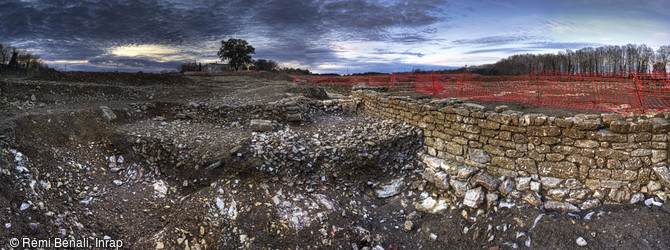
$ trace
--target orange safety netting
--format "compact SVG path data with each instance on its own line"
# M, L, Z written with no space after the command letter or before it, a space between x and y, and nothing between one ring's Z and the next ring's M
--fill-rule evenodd
M329 84L367 84L371 86L406 87L414 87L415 91L440 98L451 97L457 97L496 101L512 102L551 107L610 111L627 114L639 114L655 111L670 110L670 79L668 73L646 73L624 72L590 73L571 73L551 71L533 71L525 74L510 76L484 76L466 72L415 74L411 73L380 75L348 76L290 76L298 83Z

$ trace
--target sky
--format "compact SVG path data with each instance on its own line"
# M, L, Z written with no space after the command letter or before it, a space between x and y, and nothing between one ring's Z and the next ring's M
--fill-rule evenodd
M231 0L221 1L199 0L0 0L0 42L38 54L50 66L60 70L155 72L175 70L180 63L193 60L204 63L221 61L216 54L223 40L234 38L244 39L257 49L253 59L270 59L279 62L280 66L306 68L317 73L402 72L414 69L435 70L490 63L514 54L527 53L556 53L562 50L605 45L646 44L655 49L670 44L670 0L626 1L577 0L557 1L492 0L451 1L443 0L404 0L392 1L370 0Z

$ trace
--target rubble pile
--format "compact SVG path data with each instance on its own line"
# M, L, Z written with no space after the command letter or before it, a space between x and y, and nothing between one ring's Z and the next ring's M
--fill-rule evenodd
M381 122L350 124L333 128L306 131L296 130L289 127L275 132L253 134L249 146L252 150L252 165L260 170L274 172L280 172L286 170L290 172L324 168L328 169L343 166L379 165L378 163L392 164L394 168L402 167L413 159L418 148L421 131L409 125L386 120Z

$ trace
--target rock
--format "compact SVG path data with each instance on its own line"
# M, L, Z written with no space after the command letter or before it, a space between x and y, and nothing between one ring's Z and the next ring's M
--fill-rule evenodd
M540 196L538 193L534 192L525 192L527 193L523 196L523 200L536 207L540 207L542 205L542 201Z
M583 247L587 245L587 244L586 240L582 237L580 237L576 239L576 244L579 246Z
M117 117L114 113L109 107L105 106L100 106L100 108L102 112L103 118L108 122L115 120Z
M472 167L465 167L460 169L459 169L457 177L460 179L466 179L468 178L478 171L478 168Z
M476 175L473 179L475 186L478 185L482 186L488 190L491 191L496 190L500 184L500 181L492 176L485 172L481 172L481 173Z
M250 121L250 128L252 131L259 132L264 132L272 130L272 122L269 120L264 120L254 119Z
M436 234L432 233L431 232L429 236L431 240L436 241L438 236Z
M565 212L576 213L580 212L580 209L574 205L569 203L550 200L544 203L545 209L553 211L558 211Z
M241 151L243 147L240 145L238 145L234 147L228 152L232 155L235 155L240 152L241 152Z
M529 177L517 177L516 180L516 190L523 191L523 190L527 190L530 188L530 184L531 178Z
M541 186L542 185L538 182L532 181L530 183L530 190L536 192L540 192Z
M659 179L665 186L670 187L670 171L667 166L663 165L659 165L654 167L653 168L653 169L655 173L658 177Z
M548 196L555 200L562 200L569 192L569 190L564 188L559 188L557 189L550 189L547 193ZM572 196L571 197L572 199Z
M451 180L450 183L450 185L453 189L456 196L460 197L464 197L466 192L468 188L468 186L466 182L463 182L455 180Z
M609 194L608 198L611 200L615 202L622 203L630 200L631 193L630 189L626 186L623 186L617 189L612 189Z
M490 208L496 205L497 205L499 197L500 196L496 193L487 193L486 195L487 207Z
M658 201L653 197L650 198L645 200L644 203L646 206L650 206L652 205L657 206L659 207L663 205L663 203Z
M358 104L357 106L355 102L346 102L342 103L342 109L344 114L355 114L358 108Z
M429 156L425 156L423 160L424 163L430 168L434 170L439 170L443 160L442 160L438 158Z
M477 104L471 103L464 103L463 106L467 109L473 111L481 111L485 110L485 106Z
M418 210L423 211L430 211L437 203L437 202L434 198L430 197L427 197L427 198L420 202L416 204L415 208Z
M640 193L636 193L631 196L630 202L631 204L635 204L640 202L644 200L645 198L644 194Z
M386 198L394 196L400 193L400 189L402 185L403 178L398 178L400 179L392 180L389 184L383 185L381 185L380 188L375 190L375 193L378 198Z
M22 203L20 206L20 210L23 211L29 208L30 206L30 204L26 203Z
M434 170L430 168L426 168L424 171L423 175L423 179L431 183L435 183L435 172Z
M410 220L406 220L408 221L405 221L404 225L404 229L406 232L410 232L413 228L413 222Z
M292 122L298 122L302 121L302 114L298 113L294 113L296 114L288 114L287 117L287 121Z
M445 198L443 197L439 199L436 204L429 212L434 213L438 213L447 209L448 207L449 209L449 201Z
M563 180L564 179L559 178L549 177L542 177L541 180L542 186L546 187L547 188L554 188L559 186Z
M471 148L468 151L468 155L470 159L471 160L478 163L486 163L490 161L491 160L491 156L485 151L481 149L477 149Z
M496 106L494 110L497 113L501 113L505 111L509 110L509 107L505 105L498 105L500 106Z
M466 192L465 197L463 203L465 205L472 208L476 208L483 202L484 198L484 192L482 188L483 187L476 187L478 188L471 189Z
M222 165L221 161L216 161L218 162L215 162L211 164L207 167L205 168L209 170L217 168Z
M166 196L168 191L168 188L165 182L161 180L160 180L153 184L153 186L156 196L162 198Z
M502 183L499 187L500 194L507 195L514 191L515 186L515 182L511 179L507 179L502 182Z
M113 183L117 185L118 186L120 186L124 184L123 181L119 180L113 180Z
M449 182L449 177L446 173L442 172L437 172L436 174L435 172L434 178L433 178L435 186L443 190L448 190L450 185Z
M670 123L669 121L663 118L655 117L647 120L647 122L651 124L652 128L652 133L659 134L668 132L670 129Z
M654 181L649 181L649 183L647 185L648 192L654 192L659 190L662 189L662 184L660 182Z
M585 201L578 207L582 210L590 210L595 208L601 205L601 203L599 199L593 199Z

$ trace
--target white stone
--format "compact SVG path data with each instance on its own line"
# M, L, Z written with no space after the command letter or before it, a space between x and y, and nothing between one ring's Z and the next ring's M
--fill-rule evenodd
M434 198L430 197L428 197L422 201L421 202L416 204L416 208L417 210L426 211L431 210L437 203L437 202Z
M632 195L630 202L632 204L638 203L644 200L645 197L644 194L640 193L637 193Z
M163 180L160 180L153 184L153 186L156 196L162 198L166 196L168 191L168 188L166 184Z
M399 178L390 182L390 183L385 185L381 185L380 188L375 190L375 193L378 198L386 198L394 196L400 193L400 188L402 185L403 178Z
M580 237L576 239L576 243L577 245L582 247L587 245L587 241L582 237Z
M478 188L471 189L466 192L465 197L463 203L465 205L472 208L476 208L483 202L484 198L484 192L482 187L476 187Z
M515 179L516 183L516 189L520 191L527 190L530 188L531 177L519 177Z
M657 202L653 196L652 198L646 199L644 202L644 203L646 206L650 206L652 205L657 206L659 207L663 205L663 203L658 201Z
M29 208L30 206L30 204L26 203L22 203L20 207L20 210L23 211Z
M530 189L535 192L540 192L541 186L542 185L538 182L532 181L530 183Z

